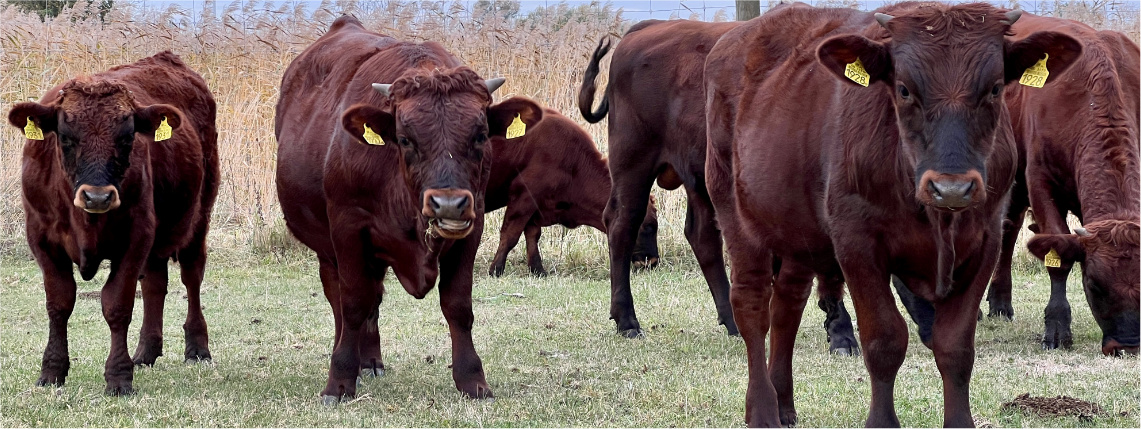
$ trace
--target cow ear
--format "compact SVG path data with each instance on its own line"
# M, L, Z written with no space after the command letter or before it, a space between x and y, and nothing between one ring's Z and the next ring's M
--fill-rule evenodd
M390 113L367 104L359 104L351 107L342 114L342 127L361 144L381 145L396 141L395 130L395 119Z
M137 109L134 116L134 127L136 133L155 137L155 132L161 125L164 118L171 130L178 129L181 125L183 119L181 111L175 107L167 104L156 104Z
M849 65L859 60L868 77L867 85L877 81L891 81L893 72L890 54L887 46L858 35L843 35L831 38L822 43L817 51L818 61L841 80L854 85L863 85L855 80L846 71Z
M1046 83L1052 82L1063 72L1080 57L1083 48L1079 42L1067 35L1050 31L1042 31L1034 33L1023 39L1016 42L1007 42L1005 61L1005 78L1007 82L1019 80L1027 69L1046 57L1046 68L1049 73Z
M1048 253L1052 250L1056 252L1063 262L1070 264L1085 260L1085 251L1080 243L1076 234L1036 234L1027 242L1027 247L1031 254L1040 259L1044 259Z
M512 97L488 109L488 116L489 135L503 137L507 135L509 127L513 127L513 137L515 131L520 129L518 125L514 125L516 118L526 127L523 132L541 121L543 115L542 108L536 103L529 99L522 97Z
M8 116L8 120L11 125L25 131L29 120L45 134L51 132L55 132L57 128L58 112L56 104L45 105L35 102L22 102L14 105L10 111Z

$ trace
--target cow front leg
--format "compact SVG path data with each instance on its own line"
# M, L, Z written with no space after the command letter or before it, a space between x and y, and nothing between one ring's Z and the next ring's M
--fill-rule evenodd
M132 258L130 254L121 261L113 261L109 278L101 292L102 311L111 333L111 346L105 365L106 394L116 396L134 394L133 383L134 363L129 355L127 347L127 335L132 316L137 281L145 257L141 255ZM150 243L146 243L148 249Z
M468 238L456 242L448 252L440 256L440 277L439 286L441 310L448 324L452 347L452 373L456 388L469 397L478 399L489 398L494 396L487 382L481 360L474 347L472 336L474 317L472 305L472 278L475 255L482 229L482 220L477 219L478 225Z
M532 275L539 277L544 277L548 275L548 271L544 268L542 258L538 244L542 233L542 228L537 224L533 222L529 222L524 231L527 247L527 257L529 269Z
M41 373L35 384L39 386L63 386L68 375L70 366L70 359L68 347L67 328L68 321L75 307L77 287L72 272L72 263L62 251L50 252L39 249L33 249L43 275L49 326L49 333L41 364Z
M489 270L489 275L496 277L501 276L505 271L506 262L510 252L517 244L529 221L536 212L536 207L528 202L521 199L507 207L500 233L500 239L493 262Z

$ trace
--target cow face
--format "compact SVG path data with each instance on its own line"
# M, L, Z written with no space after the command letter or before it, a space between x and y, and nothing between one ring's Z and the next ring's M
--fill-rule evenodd
M41 129L47 141L54 141L60 146L64 171L73 187L74 206L90 213L105 213L120 206L120 185L130 165L130 156L138 134L152 140L156 128L165 118L172 131L181 125L181 112L172 106L159 104L143 107L138 105L127 88L122 83L76 79L63 86L57 99L47 104L24 102L16 104L9 113L9 123L23 130L31 122Z
M632 264L635 269L653 269L658 265L660 256L657 238L658 234L658 219L656 207L656 200L651 194L647 209L646 215L638 233L632 255Z
M353 106L343 114L343 127L363 144L367 133L375 133L402 152L405 177L417 201L421 201L421 214L426 218L432 234L447 239L462 239L472 232L477 196L482 200L485 146L491 136L504 136L508 127L517 120L526 127L534 126L542 117L541 107L528 99L513 98L490 107L492 92L503 83L503 79L495 79L485 82L473 71L464 67L402 77L392 84L373 84L374 89L389 98L391 110L386 111L367 105Z
M1084 229L1078 228L1076 234L1036 234L1028 243L1028 250L1038 258L1044 258L1052 249L1061 258L1063 267L1076 263L1081 264L1084 290L1093 315L1103 332L1102 352L1107 355L1126 353L1137 354L1140 345L1139 334L1141 323L1139 312L1141 289L1141 227L1137 222L1114 220L1089 223Z
M1048 55L1049 82L1055 79L1080 55L1081 45L1070 37L1055 32L1039 32L1017 42L1007 41L1004 36L1022 11L1005 12L985 4L971 4L951 6L933 4L918 7L896 17L876 13L876 19L888 33L885 42L877 42L858 35L837 36L822 43L818 51L819 61L846 83L858 84L845 76L845 68L859 60L866 72L866 83L891 90L899 134L913 164L917 199L922 203L942 210L955 211L982 203L986 196L986 163L1002 124L1007 123L1003 94L1005 85L1015 83L1027 69Z

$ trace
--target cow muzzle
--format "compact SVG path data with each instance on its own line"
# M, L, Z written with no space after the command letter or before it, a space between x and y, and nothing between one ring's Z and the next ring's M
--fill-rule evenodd
M113 186L95 186L86 184L81 186L77 189L73 203L77 207L89 213L97 214L104 213L119 207L121 203L118 194L117 189Z
M474 208L475 202L474 197L470 191L459 189L431 189L424 192L422 214L429 219L429 232L446 239L460 239L466 237L472 230L475 217Z
M922 203L929 206L950 211L954 211L982 203L986 199L985 186L981 174L976 170L971 170L964 174L948 174L927 170L921 177L916 192L916 198Z

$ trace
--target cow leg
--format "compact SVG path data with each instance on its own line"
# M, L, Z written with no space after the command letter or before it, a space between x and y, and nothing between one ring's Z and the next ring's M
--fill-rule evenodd
M121 260L112 262L109 278L101 292L102 312L111 333L111 346L105 365L104 377L107 383L105 393L109 395L127 395L133 393L133 376L134 364L128 352L127 345L128 330L132 317L136 286L143 263L146 259L145 255L132 254L139 253L136 248L131 251ZM136 246L149 249L151 244L147 239L148 243L136 243Z
M769 306L771 314L772 334L770 341L772 348L769 360L770 378L775 389L779 408L780 423L785 426L792 426L797 424L797 414L794 407L792 362L795 340L805 306L811 294L811 285L814 275L812 270L785 259L777 276Z
M319 273L322 285L324 295L331 307L334 316L335 330L333 348L335 349L339 340L342 329L342 314L340 308L340 286L336 263L334 259L330 257L324 257L319 255Z
M932 328L935 317L935 312L934 308L930 302L914 294L908 286L899 278L893 275L891 278L893 284L902 303L912 320L917 326L918 334L922 342L928 349L932 349Z
M449 327L452 346L452 372L456 388L471 398L491 398L493 394L486 380L481 360L474 347L472 336L472 330L474 319L471 294L473 281L472 277L475 254L479 243L479 234L482 229L481 225L472 232L473 236L456 242L448 252L440 256L440 276L439 287L441 308Z
M527 200L521 199L514 204L507 207L500 233L500 241L492 264L489 270L489 275L497 277L504 273L507 258L509 253L517 244L529 221L536 212L536 207Z
M168 291L168 280L167 259L152 255L146 263L143 277L141 281L144 315L138 344L132 360L135 365L153 365L158 357L162 355L163 331L163 314L165 301Z
M371 312L361 327L361 337L358 354L361 367L360 369L363 376L374 377L384 376L385 371L385 367L382 360L379 333L379 305L382 298L382 293L379 289L376 294L379 299L377 301L377 307L373 308Z
M33 251L41 267L46 295L46 306L49 323L49 333L41 364L41 374L35 384L39 386L63 386L70 367L67 333L67 323L75 307L77 287L73 275L72 262L61 248L56 252L34 246Z
M548 274L543 265L538 243L541 236L541 227L534 223L529 221L524 232L526 238L528 266L532 275L540 277L544 277Z
M987 296L989 307L988 317L1003 317L1009 320L1013 320L1014 314L1012 303L1012 281L1011 274L1013 254L1017 239L1023 223L1026 210L1024 206L1016 208L1013 201L1007 215L1007 219L1003 227L1003 239L998 264L990 284Z
M726 274L723 256L721 232L717 227L714 209L703 184L699 184L697 191L686 187L687 195L687 212L684 233L698 261L715 303L719 323L725 326L729 336L739 335L738 329L734 321L732 307L729 302L729 280Z
M1045 310L1045 327L1042 341L1044 349L1071 348L1073 343L1073 338L1071 328L1071 308L1066 295L1067 286L1066 282L1073 264L1063 260L1061 268L1047 268L1051 284L1051 288L1049 300Z
M843 289L844 283L842 278L826 278L822 276L817 279L818 307L827 314L824 323L830 353L846 356L859 356L859 346L855 336L851 318L843 302Z
M889 287L888 273L880 261L869 260L869 255L877 254L871 248L853 246L852 248L836 248L836 254L849 288L858 319L860 340L863 351L865 364L870 376L872 397L866 427L899 427L900 423L894 407L894 382L905 357L908 340L907 328L903 318L896 308L895 299ZM834 242L865 242L866 240L834 240Z
M205 225L203 225L191 243L179 252L179 262L182 281L187 291L187 316L183 325L185 341L184 356L184 362L196 362L212 360L208 345L209 341L208 329L202 309L201 300L201 286L203 282L207 256L205 238Z
M324 404L334 404L345 398L350 398L356 395L357 381L361 368L359 349L365 333L360 332L366 321L378 306L378 302L375 284L380 279L374 279L364 255L372 253L364 246L369 234L353 226L352 220L330 219L333 225L346 225L331 231L336 255L339 307L341 318L340 329L331 358L327 383L321 394ZM323 274L323 286L329 287Z
M635 311L630 283L631 260L638 232L646 213L650 190L654 177L653 172L647 162L617 162L614 153L611 159L610 167L613 183L610 199L604 213L606 223L610 256L611 301L610 310L610 318L615 321L618 333L629 338L641 337L642 333Z
M750 427L775 427L781 424L775 387L771 379L766 359L766 338L772 319L770 315L770 302L773 292L772 256L769 251L754 248L743 242L739 242L730 247L730 254L733 278L730 299L736 324L740 329L740 334L745 342L749 374L746 396L746 424Z

